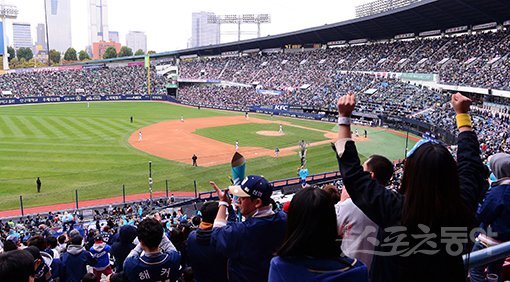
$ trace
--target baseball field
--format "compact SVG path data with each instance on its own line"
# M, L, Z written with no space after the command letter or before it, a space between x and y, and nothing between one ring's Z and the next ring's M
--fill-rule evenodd
M311 174L337 170L336 160L329 144L335 136L336 125L329 123L252 114L246 119L242 113L202 109L158 102L99 102L95 103L44 104L0 107L0 211L19 208L19 195L23 196L25 207L74 202L75 189L79 194L80 200L107 198L122 195L122 184L128 194L144 193L148 191L148 161L152 162L153 191L165 191L165 183L168 179L169 191L193 191L193 179L201 192L212 190L207 181L212 180L222 186L228 185L230 170L229 162L235 150L235 141L239 143L238 151L247 157L247 174L260 174L271 180L295 177L299 165L298 142L303 139L310 144L307 155L307 165ZM365 128L353 126L353 130L358 129L360 133L357 144L362 159L374 153L382 154L393 160L402 158L405 150L405 136L380 128ZM42 180L41 192L37 194L36 185L37 176ZM197 154L198 167L191 166L191 156ZM276 146L280 151L279 158L273 156ZM364 128L368 133L368 139L363 136ZM410 140L409 148L415 143Z

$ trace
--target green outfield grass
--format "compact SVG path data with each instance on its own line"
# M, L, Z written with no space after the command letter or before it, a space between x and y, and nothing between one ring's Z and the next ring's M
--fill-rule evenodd
M299 141L303 139L310 143L318 141L327 140L324 136L323 132L316 131L285 125L283 127L285 135L281 136L265 136L257 134L258 131L279 131L279 123L265 124L251 123L253 124L242 124L198 129L194 132L199 135L234 145L237 139L241 147L242 146L261 147L269 149L282 148L294 146L298 145Z
M103 198L121 195L121 188L124 183L128 194L148 192L148 160L152 161L154 184L154 191L165 191L165 179L168 179L170 191L193 191L193 179L197 180L199 191L211 191L208 181L213 180L223 186L227 186L230 169L228 164L211 167L200 167L194 168L189 165L163 159L141 152L131 147L127 141L128 137L139 128L161 121L179 119L182 114L186 119L198 117L243 115L239 113L192 108L162 103L142 102L99 102L90 104L90 108L84 103L29 105L10 107L0 107L0 210L18 209L20 194L24 199L25 207L74 201L74 191L78 190L80 200ZM297 154L280 158L264 157L247 160L247 174L261 174L272 180L294 177L299 162ZM392 159L402 158L405 139L386 132L369 130L370 142L361 142L358 147L361 155L367 156L375 152L380 152ZM336 160L328 144L308 149L308 166L312 174L337 169ZM293 124L327 130L336 130L333 124L282 118ZM257 145L252 138L240 139L241 146L250 145L273 148L272 137L260 138ZM321 137L323 133L287 126L283 129L290 134L296 128L296 134L306 134L309 142ZM42 178L42 193L36 193L35 181L37 176ZM295 146L298 142L293 139L280 144ZM224 140L231 136L216 136L215 139ZM129 116L134 116L134 124L129 123ZM295 136L296 140L304 138Z

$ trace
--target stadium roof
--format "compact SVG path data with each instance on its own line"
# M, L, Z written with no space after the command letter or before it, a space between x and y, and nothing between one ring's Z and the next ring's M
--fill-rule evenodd
M449 28L464 26L470 27L475 25L493 22L500 24L510 19L510 0L423 0L413 4L383 13L326 25L265 37L221 44L173 51L154 54L150 57L178 56L191 55L207 56L218 55L225 52L261 49L281 48L288 44L304 45L318 43L324 44L334 41L347 41L359 39L378 40L394 38L396 35L412 33L416 34L433 30L445 30ZM144 56L135 56L115 59L101 60L101 62L109 61L132 60L140 59ZM87 63L95 63L99 61L90 61Z
M470 26L492 22L502 23L510 18L510 1L506 0L423 0L404 7L383 13L322 26L267 37L234 42L162 53L157 55L190 55L194 54L201 55L216 55L224 52L257 49L282 48L286 44L304 44L320 43L324 44L331 41L364 39L373 40L388 39L400 34L413 33L417 34L421 32L463 26Z

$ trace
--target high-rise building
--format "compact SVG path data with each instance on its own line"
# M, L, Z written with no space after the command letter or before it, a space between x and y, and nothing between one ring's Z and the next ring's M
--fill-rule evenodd
M197 13L192 13L192 35L191 46L194 47L204 46L218 44L220 43L220 25L218 24L208 22L208 18L215 15L211 12L199 12Z
M106 51L107 47L114 47L118 55L118 52L119 54L121 48L121 44L120 43L112 42L94 42L92 45L92 57L94 60L103 59L103 56Z
M13 28L13 41L14 49L18 49L22 47L28 48L32 48L33 43L32 42L31 29L31 25L28 23L14 23L12 24Z
M48 40L50 49L54 49L60 52L64 52L70 47L72 47L71 28L71 15L70 0L46 0L46 6L48 30Z
M130 31L126 36L126 46L132 49L133 53L140 49L144 51L145 54L147 51L147 38L144 32L138 31Z
M36 55L41 53L47 54L46 34L45 33L45 25L43 24L38 24L36 28L36 34L37 36L34 48L34 54Z
M106 42L110 41L109 35L108 20L108 15L107 0L89 0L89 11L90 15L89 38L91 46L95 42L99 42L103 41Z
M119 38L119 32L115 31L109 31L109 41L113 42L120 43Z

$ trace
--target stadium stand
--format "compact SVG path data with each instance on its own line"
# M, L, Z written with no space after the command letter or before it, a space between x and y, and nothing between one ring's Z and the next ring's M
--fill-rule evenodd
M379 125L390 126L444 141L453 155L457 156L456 116L450 105L450 93L416 82L410 83L393 74L412 73L433 75L439 85L483 89L486 95L476 92L464 93L473 100L470 116L480 144L480 154L482 161L490 166L490 157L497 153L510 151L510 98L490 95L493 90L510 91L510 31L508 24L509 7L501 1L466 1L424 0L380 15L289 34L245 42L165 54L160 56L199 55L195 58L182 58L179 63L180 81L177 98L183 104L247 111L253 106L276 105L297 105L315 112L335 113L337 100L348 91L354 91L359 99L352 117L358 122L378 121ZM71 250L65 246L76 242L77 232L84 238L78 245L85 244L87 253L99 235L109 246L120 240L122 226L136 225L145 217L158 219L162 222L164 251L170 253L177 249L183 255L181 280L186 281L192 271L186 261L186 240L191 231L201 227L200 215L201 202L217 200L213 192L202 193L198 199L190 199L177 203L171 203L164 199L106 207L92 211L86 215L81 211L58 212L0 221L0 235L2 252L26 248L29 238L42 235L49 247L40 251L41 260L48 255L55 257ZM79 67L66 69L29 70L9 73L0 76L1 98L13 98L72 95L147 94L146 70L139 64L116 66L105 64L96 68ZM272 209L276 211L285 210L283 203L289 201L294 193L301 190L295 180L276 181ZM498 256L488 255L493 249L478 250L469 261L469 249L463 249L465 265L480 267L508 256L509 251L506 245L499 245ZM151 94L165 94L166 79L152 71ZM397 192L402 183L404 161L395 164L395 171L390 187ZM475 26L492 21L498 22L489 30L474 30ZM280 49L298 38L306 41L297 48ZM439 28L443 30L429 37L417 37L418 33ZM339 177L336 173L330 179L316 178L319 185L338 181ZM326 48L309 48L314 39L319 37ZM500 274L503 279L508 279L510 267L508 260ZM235 56L219 56L224 51L231 51L232 45L239 49ZM496 187L508 187L508 183L496 180ZM447 32L448 28L459 27L461 33ZM116 269L123 261L111 259ZM135 241L127 245L130 251L139 242ZM342 41L328 46L327 41ZM255 48L256 52L242 52ZM49 263L47 267L58 273ZM413 35L395 38L409 33ZM508 210L508 202L502 206ZM57 246L52 245L57 237ZM278 46L278 50L267 51Z

